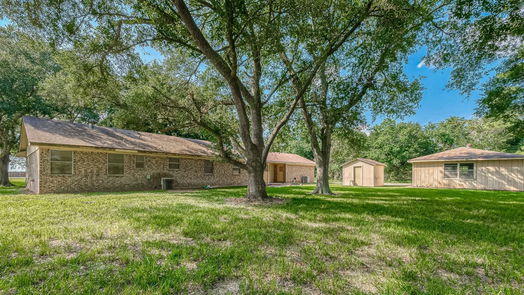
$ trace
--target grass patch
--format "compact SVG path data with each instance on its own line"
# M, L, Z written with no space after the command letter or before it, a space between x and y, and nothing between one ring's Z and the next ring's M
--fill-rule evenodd
M520 294L524 286L524 193L508 192L395 188L353 188L334 186L335 196L324 197L308 195L311 186L269 188L269 195L290 200L282 205L248 205L226 202L228 198L244 196L245 188L229 188L181 193L153 192L66 194L60 195L26 195L18 193L16 189L0 189L0 293L160 293L277 293L300 294L335 293L348 294L377 293L399 294L488 293Z
M19 191L25 187L25 178L21 177L14 177L10 178L10 180L11 184L15 185L14 186L4 187L0 186L0 196L3 195L8 195L19 194Z

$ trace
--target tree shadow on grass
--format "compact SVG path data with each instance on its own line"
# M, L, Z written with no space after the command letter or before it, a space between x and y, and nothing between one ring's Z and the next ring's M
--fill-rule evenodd
M512 243L523 244L524 238L517 225L524 223L524 204L523 199L519 194L506 198L502 201L496 201L497 195L474 196L474 192L458 193L454 192L452 197L436 195L442 192L430 192L429 195L418 192L410 195L408 190L405 195L401 192L397 195L390 191L370 190L363 190L344 195L323 197L292 197L292 202L272 210L280 210L299 215L303 218L309 218L324 222L352 222L351 219L363 217L380 220L376 225L388 223L405 229L428 233L432 236L437 236L443 234L442 239L450 235L456 238L470 241L473 243L482 241L504 246Z
M257 208L246 206L228 206L223 203L225 198L243 196L245 188L207 190L184 195L208 201L211 206L202 206L189 203L167 204L163 206L122 208L119 213L140 229L150 229L170 235L184 237L183 243L190 243L192 258L204 257L208 252L197 249L225 249L237 249L231 256L232 261L242 261L234 264L233 269L243 268L270 258L275 249L286 250L280 253L291 263L303 263L304 271L310 271L314 264L307 263L308 256L313 261L322 261L313 272L321 277L333 263L333 258L317 252L322 249L338 249L334 251L324 251L331 254L342 249L351 257L366 260L362 253L355 250L369 246L369 239L360 235L359 226L371 229L371 239L376 232L387 244L418 249L411 263L400 264L406 271L415 273L414 278L406 278L401 275L398 279L408 286L412 281L414 290L419 290L419 286L430 284L427 280L436 280L436 275L418 270L427 260L436 261L436 267L446 269L446 265L476 267L475 263L451 261L455 258L439 258L438 254L432 253L433 243L446 240L462 249L477 251L477 245L488 245L495 255L504 255L492 259L503 262L510 255L497 252L504 248L521 249L524 245L524 237L521 226L524 222L524 194L512 193L446 190L345 188L334 188L338 195L332 196L317 196L307 194L311 188L306 186L269 188L270 195L291 199L286 205ZM175 237L166 242L176 248L181 246ZM165 243L167 238L161 236L158 243ZM516 259L513 263L517 268L521 263ZM302 249L297 252L285 252L293 249ZM209 260L212 270L216 263ZM442 281L443 286L449 287L447 281ZM230 275L211 281L214 283ZM201 269L203 277L208 273ZM341 271L335 267L333 271Z

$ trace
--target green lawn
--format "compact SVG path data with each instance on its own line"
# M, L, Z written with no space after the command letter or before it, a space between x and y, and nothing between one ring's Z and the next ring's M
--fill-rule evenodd
M161 293L200 293L223 294L229 293L354 294L370 293L391 294L407 293L442 294L446 293L467 294L522 294L524 287L524 193L506 192L396 188L350 188L335 186L336 197L309 196L310 186L269 188L271 195L291 199L286 205L246 206L225 203L226 198L243 196L245 188L229 188L186 193L149 192L52 195L18 195L15 189L0 190L0 293L45 293L49 294L96 293L156 294Z

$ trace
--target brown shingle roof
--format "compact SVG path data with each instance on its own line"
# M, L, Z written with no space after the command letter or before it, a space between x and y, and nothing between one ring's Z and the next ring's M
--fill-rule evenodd
M181 155L209 157L216 156L209 141L136 131L74 123L66 121L54 120L31 117L23 117L23 123L24 129L23 133L27 136L27 141L22 138L20 150L25 151L27 144L41 144L65 146L86 147L135 151L165 153ZM283 153L268 153L268 162L290 163L297 164L310 164L314 165L314 162L295 154Z
M296 164L315 165L315 162L303 157L296 154L287 153L273 152L268 154L267 161L269 163L283 163Z
M134 131L76 123L66 121L52 120L33 117L24 117L23 120L25 131L29 143L89 147L115 149L149 152L169 153L182 155L205 156L209 157L215 155L210 148L210 142L202 140L191 139L152 133Z
M351 160L341 165L344 166L345 166L353 162L357 161L361 161L370 165L375 166L388 166L385 164L371 159L363 158L356 158L358 159Z
M477 160L497 160L524 159L524 155L515 154L499 152L478 149L467 147L461 147L442 152L432 154L415 158L408 161L409 163L418 162L445 161Z

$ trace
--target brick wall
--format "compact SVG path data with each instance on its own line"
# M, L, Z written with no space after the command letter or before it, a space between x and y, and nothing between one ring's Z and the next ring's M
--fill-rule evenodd
M51 175L50 168L49 149L40 148L39 163L40 174L39 181L39 193L77 192L104 191L148 190L161 188L160 178L165 177L174 178L176 188L201 187L205 185L215 186L246 185L246 172L242 170L240 175L234 175L232 164L214 161L214 174L204 174L204 160L180 158L180 168L176 170L168 170L168 157L156 156L145 156L145 168L135 168L135 155L129 154L124 155L124 176L110 176L107 172L107 152L95 152L73 151L73 175Z
M286 182L290 183L293 182L293 179L296 178L296 181L300 183L301 181L301 176L308 176L309 178L309 183L314 182L314 173L315 167L313 166L304 166L290 165L286 165Z

